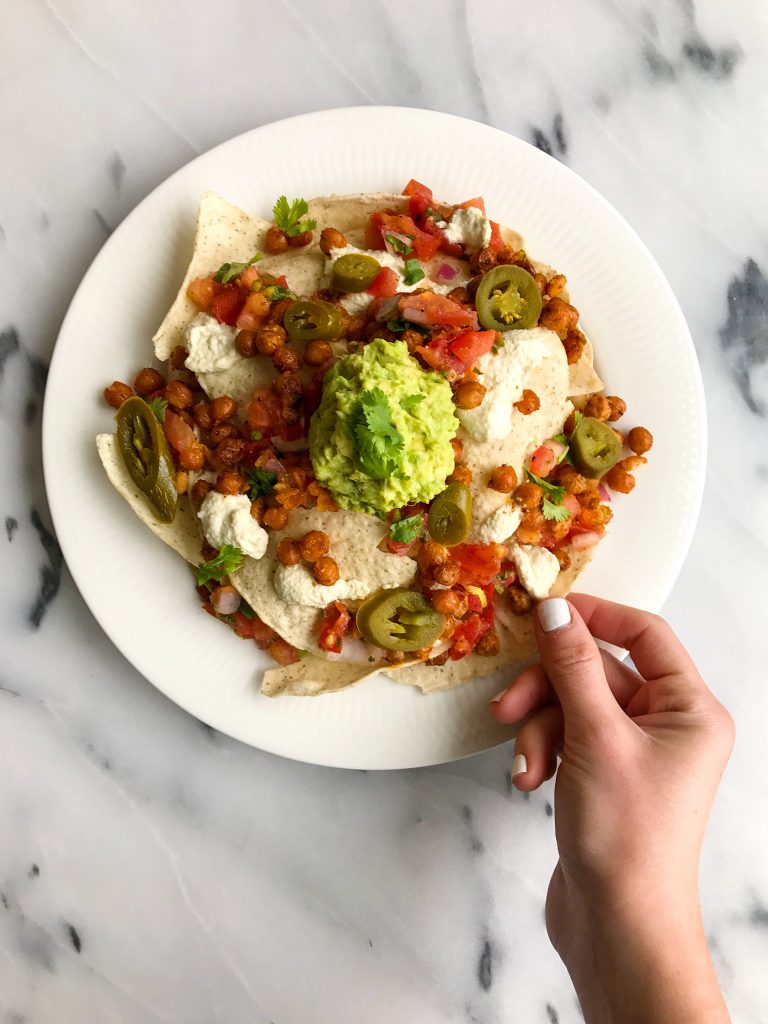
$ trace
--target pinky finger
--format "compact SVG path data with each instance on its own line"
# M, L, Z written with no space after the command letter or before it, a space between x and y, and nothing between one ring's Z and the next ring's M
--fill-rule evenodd
M556 763L556 754L563 741L563 717L560 705L549 705L536 712L527 720L518 733L515 742L515 757L513 765L512 782L518 790L528 792L538 788L544 781L552 776Z

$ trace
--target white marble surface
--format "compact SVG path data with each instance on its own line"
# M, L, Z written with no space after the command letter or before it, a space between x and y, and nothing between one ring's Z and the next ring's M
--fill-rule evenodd
M443 768L379 775L319 769L270 757L212 733L154 692L109 644L72 585L51 534L39 462L42 386L58 325L80 278L109 232L152 187L198 152L253 126L304 110L368 103L426 106L484 120L549 149L597 187L639 231L671 280L692 327L704 374L712 432L708 487L696 540L665 611L738 721L738 743L713 816L704 858L702 886L708 934L735 1022L768 1022L768 781L765 764L768 546L768 229L765 199L768 127L768 12L760 0L602 0L521 2L238 0L228 3L71 0L6 0L0 7L3 88L0 92L1 180L0 490L3 516L2 665L0 672L0 1024L82 1021L283 1024L575 1022L581 1018L567 976L547 942L541 917L545 888L555 858L549 788L527 799L507 787L509 748Z

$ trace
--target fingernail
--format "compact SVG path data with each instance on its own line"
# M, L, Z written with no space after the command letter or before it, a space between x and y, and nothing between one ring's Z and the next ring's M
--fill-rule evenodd
M489 703L492 704L498 703L508 691L508 688L506 688L501 691L495 696L493 697Z
M526 773L528 769L526 756L521 754L517 754L514 756L511 774L512 778L513 778L520 774Z
M542 630L546 633L551 633L571 623L570 607L564 598L550 598L539 603L537 613Z

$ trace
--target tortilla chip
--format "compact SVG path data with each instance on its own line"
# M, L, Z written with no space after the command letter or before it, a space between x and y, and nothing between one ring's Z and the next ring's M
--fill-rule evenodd
M587 396L604 389L604 384L594 368L594 354L592 345L588 338L579 359L575 364L569 365L569 388L568 393L570 397Z
M126 468L118 447L115 435L106 433L97 436L96 441L99 456L110 481L117 491L126 501L140 520L159 538L191 564L196 565L201 562L201 533L197 518L186 496L180 498L174 522L169 524L159 522L154 515L144 495L134 483Z
M346 689L377 673L380 667L371 668L370 664L344 662L322 658L309 654L296 663L285 667L269 669L264 673L260 692L267 697L288 696L318 696Z

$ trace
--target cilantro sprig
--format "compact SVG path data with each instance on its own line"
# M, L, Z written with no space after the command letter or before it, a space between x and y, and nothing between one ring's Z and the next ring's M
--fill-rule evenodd
M251 259L245 262L227 262L222 264L214 276L215 281L222 284L227 284L249 267L265 257L262 252L257 251Z
M575 409L574 416L574 425L569 435L563 432L555 436L554 440L565 446L557 460L557 465L565 461L572 465L572 461L569 450L570 446L570 442L576 429L583 418L582 412Z
M277 227L283 231L288 237L294 237L316 228L316 220L311 218L301 220L308 212L308 203L303 198L294 200L289 203L285 195L278 198L273 209L274 220Z
M271 495L278 478L276 473L257 467L253 469L245 472L249 483L248 495L251 501L255 501L259 497L265 497Z
M224 544L215 558L196 566L195 571L197 585L202 586L210 580L220 581L225 576L235 571L241 567L244 555L238 547Z
M373 479L385 479L393 475L399 469L404 453L404 438L394 425L388 399L381 389L375 388L367 391L363 391L351 422L351 432L356 443L358 463L365 473Z
M425 336L431 334L431 329L407 320L397 319L386 321L386 328L393 333L401 333L409 330L413 330Z
M527 469L526 474L529 480L542 488L544 492L542 503L542 513L545 520L561 522L566 521L571 515L570 511L562 505L565 494L565 488L548 482Z
M422 526L422 513L416 513L391 524L389 531L391 539L396 542L406 544L410 544L414 542L421 532Z
M155 417L161 425L163 424L168 404L166 400L158 396L148 403Z
M400 405L405 411L410 412L426 398L426 394L418 393L406 397L400 400Z
M296 294L292 291L279 285L271 285L263 290L270 303L275 303L284 299L296 300Z
M404 281L406 285L414 285L425 277L425 273L417 259L414 258L405 260L404 265Z

